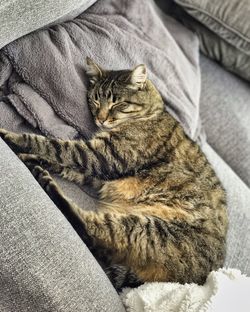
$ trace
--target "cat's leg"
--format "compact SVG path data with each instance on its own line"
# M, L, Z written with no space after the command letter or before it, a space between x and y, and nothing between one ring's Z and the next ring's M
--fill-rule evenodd
M86 237L91 240L92 245L96 245L109 250L115 250L116 255L125 265L130 267L141 280L154 280L155 277L159 280L165 280L164 268L160 264L156 266L153 260L162 256L160 251L166 243L168 235L168 230L165 223L157 218L157 228L155 222L155 218L150 216L145 216L133 213L129 214L115 212L104 209L98 212L83 210L67 198L47 171L36 165L33 171L34 175L51 198L73 226L76 224L76 229L78 233L83 239Z
M39 135L27 133L21 134L16 133L8 131L4 129L0 129L0 136L12 149L16 153L25 153L30 154L36 155L48 160L62 164L68 165L71 164L75 164L73 157L71 153L70 145L72 141L65 141L58 139L49 138Z
M52 173L61 174L65 168L66 167L61 164L56 162L54 162L41 156L33 154L19 153L18 156L25 164L28 168L32 170L36 165L39 166L40 166L44 169L48 170Z
M88 182L92 181L93 174L92 176L93 167L92 163L99 163L94 159L93 155L89 155L87 145L82 141L66 141L53 139L49 139L45 137L33 134L20 134L8 131L4 129L0 129L0 137L18 154L20 159L29 167L33 167L37 164L50 171L58 174L64 178L73 182L83 185L85 181L86 174L82 174L86 167L92 168L91 172L88 175Z
M40 142L42 143L44 137L33 134L21 134L12 132L4 129L0 129L0 136L16 153L20 153L22 152L27 153L32 151L33 147L33 145L37 145L38 147L38 141L42 141Z
M83 169L78 169L65 166L55 162L53 162L43 157L31 154L25 154L21 153L23 154L18 154L19 158L25 163L28 168L32 171L35 166L40 166L44 169L61 177L64 179L77 184L80 186L86 185L86 184L90 186L97 192L100 190L103 185L103 181L94 177L86 179Z
M116 290L119 292L125 287L131 287L133 288L138 287L144 283L141 279L139 279L137 275L131 270L127 267L123 265L118 264L114 264L103 268Z
M32 154L32 159L35 161L36 156L38 159L42 158L46 160L66 166L71 167L86 168L88 167L91 174L97 166L100 170L100 157L103 161L103 155L98 156L96 151L94 147L90 144L81 140L78 141L68 140L67 141L58 139L48 138L40 135L32 134L20 134L8 131L4 129L0 129L0 137L12 148L14 152L18 153L27 154Z
M147 256L148 249L144 245L150 235L150 233L153 229L153 218L140 215L132 214L128 215L124 213L110 212L106 209L100 212L86 211L75 204L67 198L47 170L45 170L39 166L35 166L32 172L35 177L61 211L67 216L71 214L81 220L82 226L89 235L100 242L105 248L115 248L119 252L123 252L134 249L133 252L141 254L142 263Z
M104 180L116 179L127 174L134 172L150 161L152 157L149 151L146 155L143 151L145 148L128 139L123 143L123 136L103 131L99 133L92 139L88 141L80 140L68 140L52 139L32 134L17 134L0 129L0 135L11 147L16 153L27 153L41 156L51 161L59 163L65 166L84 169L85 177L90 178L94 176L99 179ZM135 150L138 146L139 150Z
M82 222L82 218L80 217L82 209L66 198L62 192L48 172L42 168L38 166L33 168L33 173L35 177L51 198L60 209L82 239L92 251L95 256L97 256L98 261L102 260L103 268L105 272L111 281L115 288L119 291L126 286L137 287L143 283L130 269L125 266L121 265L106 265L112 262L112 258L113 250L104 248L101 248L96 245L95 241L89 234L86 230Z
M57 206L73 227L81 238L88 246L92 246L92 238L88 235L83 226L78 211L81 209L67 198L65 196L60 188L55 181L51 176L48 171L39 166L32 167L32 173L42 187Z
M33 162L37 159L38 164L42 158L46 166L46 161L54 163L53 168L55 172L60 171L60 165L67 167L72 167L83 170L85 175L90 181L92 177L100 178L100 174L102 174L101 179L108 176L108 172L113 165L111 157L109 157L109 161L105 159L105 155L99 152L96 147L95 140L91 143L82 141L67 141L56 139L50 139L43 136L32 134L19 134L2 129L0 129L0 137L17 153L26 154L30 154ZM66 172L69 169L64 169L62 175L69 176ZM27 155L23 156L23 160L28 157ZM79 174L77 174L77 180L79 180ZM113 159L116 166L117 161Z
M164 281L171 280L171 276L165 264L166 259L166 255L171 254L175 248L175 238L169 230L167 222L155 217L141 215L131 212L131 214L120 213L107 210L95 212L82 210L76 207L72 207L72 212L78 216L88 236L92 238L92 244L108 250L116 251L113 263L114 264L122 265L127 270L127 274L121 275L115 279L113 279L115 273L112 265L110 266L110 270L106 270L108 275L118 288L126 284L126 280L122 279L129 277L130 282L138 286L141 282ZM131 207L131 211L136 210L136 207Z
M15 152L20 155L20 157L24 162L29 160L50 168L50 170L56 173L60 173L65 176L70 176L66 173L70 170L63 167L78 167L80 170L83 166L84 168L88 162L88 154L87 150L86 145L83 141L66 141L58 139L47 138L43 136L34 134L20 134L8 131L4 129L0 129L0 136L13 150ZM79 180L79 173L72 175L77 176L76 180ZM28 155L32 155L29 157Z
M18 156L26 165L31 171L33 170L35 166L40 166L45 170L47 170L52 173L56 174L65 179L69 181L74 182L81 186L85 184L86 182L83 171L68 167L64 166L59 163L51 161L43 157L37 155L21 153L22 154L18 154Z

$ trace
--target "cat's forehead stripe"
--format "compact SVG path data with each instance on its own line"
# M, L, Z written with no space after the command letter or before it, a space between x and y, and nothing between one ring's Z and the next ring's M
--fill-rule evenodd
M105 95L105 92L107 88L108 83L108 79L107 78L100 84L99 89L99 91L102 97L103 96Z
M110 93L110 91L112 96L114 81L115 80L107 78L102 82L101 83L99 87L98 86L97 92L99 92L99 97L108 97L108 96Z

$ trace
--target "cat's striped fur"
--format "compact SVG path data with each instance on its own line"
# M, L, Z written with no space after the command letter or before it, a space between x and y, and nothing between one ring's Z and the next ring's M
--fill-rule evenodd
M105 71L88 58L88 72L91 82L88 97L91 110L96 123L100 129L90 141L66 141L29 134L17 134L0 129L0 135L13 149L27 165L33 168L33 172L42 185L75 228L104 268L116 288L120 289L124 286L136 286L145 281L176 281L181 283L190 282L203 283L209 272L222 266L225 254L225 240L227 228L226 199L225 193L215 173L198 145L187 137L179 123L163 109L163 102L160 95L146 75L146 69L143 64L130 71ZM44 168L81 185L89 184L99 192L100 209L96 212L85 211L67 199Z

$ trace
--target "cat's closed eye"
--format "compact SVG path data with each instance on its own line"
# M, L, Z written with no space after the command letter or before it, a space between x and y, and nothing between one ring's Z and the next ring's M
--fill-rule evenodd
M137 113L141 111L143 106L132 103L122 102L124 103L121 103L117 106L116 111L120 112L121 113L127 114L132 113Z
M113 104L112 110L122 111L127 109L130 105L130 104L125 102L122 102L118 103L114 105Z

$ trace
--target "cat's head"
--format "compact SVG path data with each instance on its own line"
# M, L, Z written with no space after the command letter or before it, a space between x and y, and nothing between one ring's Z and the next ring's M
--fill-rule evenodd
M90 108L96 124L100 128L105 129L111 129L123 123L129 122L132 120L143 120L155 117L163 111L163 101L159 93L154 86L151 81L147 79L147 73L146 66L142 64L137 66L131 70L119 70L121 71L104 70L91 59L87 57L87 74L90 80L90 86L88 92L88 100Z

